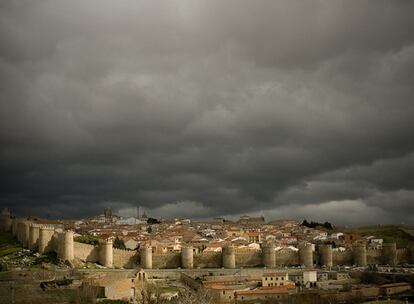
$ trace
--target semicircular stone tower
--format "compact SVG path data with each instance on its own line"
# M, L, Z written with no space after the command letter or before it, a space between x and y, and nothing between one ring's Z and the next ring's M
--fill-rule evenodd
M99 260L100 264L104 266L109 268L113 267L113 243L111 239L106 239L108 240L104 240L100 241L99 246L99 256L100 254Z
M319 256L320 265L323 266L332 267L333 265L333 252L332 245L328 244L323 244L325 245L320 245L318 246Z
M17 231L18 220L15 218L13 218L12 221L12 235L15 237L17 237L18 229Z
M382 261L384 264L393 265L397 265L397 252L396 243L383 243L382 248Z
M17 239L19 243L23 244L23 232L24 228L23 221L20 219L19 219L15 222L17 222L16 227L17 225L17 234L16 232Z
M18 223L18 232L17 236L18 240L23 246L24 248L28 248L29 236L29 232L30 224L28 221L24 220L20 220Z
M58 234L58 258L62 260L63 261L72 261L74 258L74 245L73 232L71 231L65 231L63 232Z
M224 268L232 269L236 268L235 257L235 250L234 246L227 246L222 249L222 263Z
M181 256L181 263L183 268L188 269L192 269L193 267L193 247L191 246L185 246L187 247L182 247Z
M308 243L301 243L303 244L299 245L299 260L300 264L305 266L307 268L312 268L313 266L313 248L312 244Z
M11 215L9 209L5 208L0 211L0 231L5 232L9 232L12 228L12 222Z
M353 247L353 261L355 265L360 266L366 266L367 264L367 253L366 246L363 244L354 244Z
M140 263L142 268L147 269L152 269L152 247L150 246L144 246L140 251Z
M264 266L270 268L274 268L276 264L275 246L273 245L269 245L262 248L262 257Z
M29 250L34 251L38 249L39 236L40 232L40 227L36 224L31 224L29 228L29 241L28 246Z
M39 237L39 241L38 250L40 254L43 254L51 251L52 250L51 246L52 240L54 233L54 228L52 227L42 227L40 228Z

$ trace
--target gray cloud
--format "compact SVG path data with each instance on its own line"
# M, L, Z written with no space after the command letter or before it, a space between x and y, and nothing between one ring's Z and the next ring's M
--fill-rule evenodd
M0 146L0 205L11 206L18 214L33 213L61 217L74 217L94 214L109 205L120 210L128 210L138 203L159 216L178 215L174 210L183 209L183 215L201 217L264 212L272 217L285 216L317 218L325 215L343 224L358 224L364 217L343 218L332 215L352 212L370 213L372 221L400 222L402 217L411 224L413 189L412 156L414 151L413 132L414 62L413 3L406 1L362 1L351 5L345 1L323 1L308 3L289 1L179 1L146 2L142 1L3 1L0 5Z

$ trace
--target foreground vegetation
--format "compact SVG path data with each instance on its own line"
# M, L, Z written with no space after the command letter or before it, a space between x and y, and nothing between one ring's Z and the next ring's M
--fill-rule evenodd
M97 236L89 235L82 235L74 237L74 241L76 242L93 245L98 245L99 241L99 238Z
M23 248L21 245L11 233L6 233L2 232L0 235L0 271L18 268L38 268L47 263L53 264L57 264L57 255L53 252L43 255L35 253Z
M18 243L17 239L10 233L8 233L0 232L0 258L5 256L9 256L11 258L13 257L17 257L18 253L22 250L22 246Z

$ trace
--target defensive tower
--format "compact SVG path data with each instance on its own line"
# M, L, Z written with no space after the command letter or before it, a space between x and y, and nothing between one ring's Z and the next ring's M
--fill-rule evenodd
M100 262L103 266L111 268L113 267L113 243L111 239L106 239L108 240L104 240L100 241L99 248Z
M181 263L183 268L188 269L192 269L193 267L193 247L191 246L185 246L187 247L182 247L181 256Z
M48 253L48 252L52 251L52 240L54 233L54 228L45 226L46 227L41 227L39 233L39 241L38 250L40 254Z
M224 268L233 269L236 267L235 258L235 248L232 246L228 246L223 248L222 249L222 263Z
M24 248L28 248L29 234L29 222L24 220L20 220L17 225L18 229L17 238Z
M144 246L141 250L140 255L140 259L141 267L145 269L152 269L152 247L150 246Z
M307 268L312 268L313 266L313 250L312 252L313 247L312 244L308 243L302 243L299 247L299 262Z
M18 233L18 221L15 217L13 220L12 218L12 235L15 237L17 237Z
M40 231L40 227L36 224L30 224L29 229L29 239L28 246L29 250L34 251L36 251L38 248L38 243Z
M74 245L73 232L71 231L65 231L63 232L58 234L58 258L62 260L63 261L72 261L74 258Z
M367 264L367 253L366 246L363 244L354 244L353 247L353 261L355 265L360 266L366 266Z
M333 267L333 252L332 245L328 244L323 244L325 245L319 245L318 249L319 253L319 261L321 266Z
M3 232L7 232L11 231L12 226L12 222L10 210L7 208L3 208L0 212L0 231Z
M396 243L383 243L382 248L382 262L385 264L392 265L396 265L397 263L397 252Z
M264 266L270 268L274 268L276 264L275 246L273 245L269 245L262 248L262 257Z

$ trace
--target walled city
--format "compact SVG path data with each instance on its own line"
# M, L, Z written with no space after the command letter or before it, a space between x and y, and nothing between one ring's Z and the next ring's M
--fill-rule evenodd
M188 219L161 220L150 218L145 214L132 217L123 217L113 214L112 210L106 209L104 214L88 219L69 221L46 220L34 217L14 218L6 208L1 214L0 230L5 233L11 233L23 247L39 255L55 253L59 262L73 269L86 269L93 263L103 273L111 269L131 275L141 281L162 278L169 280L178 280L195 291L201 286L212 295L216 302L240 303L244 300L277 298L281 302L286 296L300 293L306 286L308 290L334 289L337 284L339 293L347 283L355 284L349 273L350 269L361 272L374 267L384 272L394 272L414 265L414 247L411 242L403 243L398 240L383 239L376 236L347 232L341 232L327 224L309 225L290 220L266 222L263 217L242 216L238 221L230 221L220 218L209 221L192 221ZM110 294L109 288L103 298L131 298L129 284L125 291ZM412 289L408 282L396 282L404 285L403 293ZM337 279L335 283L321 283L331 281L333 274ZM379 285L376 297L384 293ZM201 277L203 283L199 286Z

